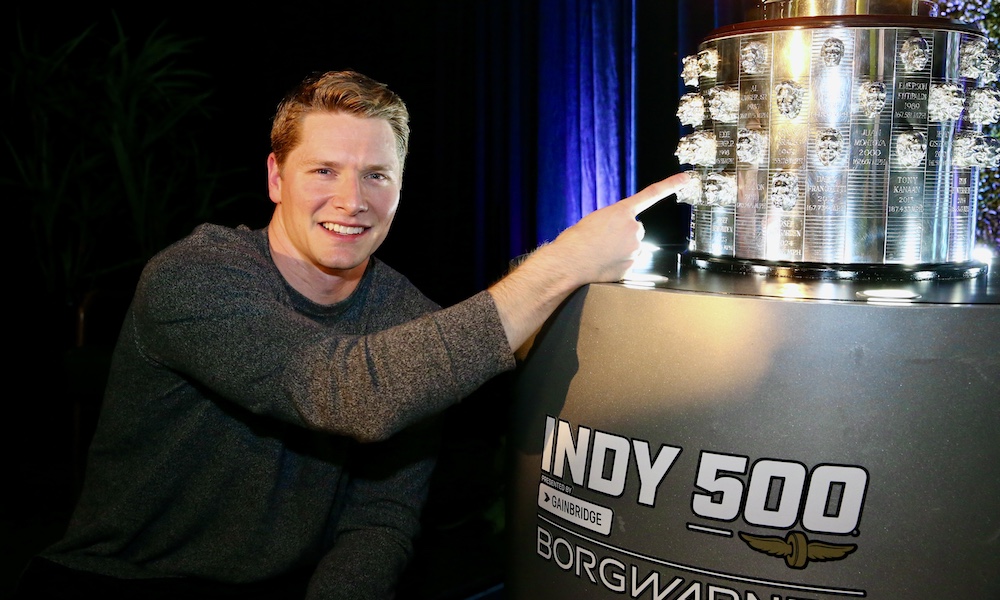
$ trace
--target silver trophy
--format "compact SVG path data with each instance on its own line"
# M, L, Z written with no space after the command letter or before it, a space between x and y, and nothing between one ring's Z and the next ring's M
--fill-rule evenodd
M1000 59L983 34L974 27L937 17L934 2L904 0L845 2L837 0L765 0L747 3L749 20L713 31L700 44L697 54L684 58L685 99L679 116L687 129L676 154L683 164L691 165L700 174L691 185L734 180L735 202L704 202L706 190L685 192L681 198L693 198L689 254L702 266L742 270L796 262L797 272L818 277L850 272L851 276L957 278L978 276L985 267L972 260L979 171L998 167L1000 153L982 128L1000 120L1000 94L996 89ZM707 195L718 195L718 184Z

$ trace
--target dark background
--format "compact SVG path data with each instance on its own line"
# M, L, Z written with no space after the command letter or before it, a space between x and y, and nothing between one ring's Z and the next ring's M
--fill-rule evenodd
M531 248L511 249L503 243L476 244L474 189L486 189L487 206L502 216L504 198L519 196L531 207L538 149L532 144L538 117L533 111L537 86L538 17L536 1L427 0L354 3L284 3L258 8L219 9L193 3L167 3L123 8L38 4L18 6L3 17L3 34L8 54L25 42L51 49L94 25L96 34L114 40L116 19L131 43L140 43L156 28L193 41L184 65L205 73L211 115L192 130L201 154L225 171L219 204L208 220L229 225L266 226L272 206L266 194L265 169L271 116L282 94L310 71L353 68L387 83L406 101L411 113L411 141L398 216L379 256L412 279L429 297L446 306L465 298L502 276L514 256ZM82 457L95 414L121 312L112 300L90 314L87 345L76 340L82 291L52 295L42 282L31 249L31 200L4 186L8 208L7 315L10 324L7 405L2 417L6 482L0 509L0 593L5 593L27 557L58 537L78 488ZM447 446L428 514L428 536L417 564L414 596L444 598L499 579L497 500L502 496L502 452L506 380L502 377L450 412ZM700 37L716 26L713 3L637 0L637 179L639 188L679 170L674 152L680 129L675 114L680 89L680 57L693 52ZM687 209L670 198L641 216L650 240L672 244L683 243L687 232ZM5 179L27 150L17 143L31 126L22 107L4 93ZM128 295L142 260L94 278L90 286ZM122 238L121 253L128 253L120 226L110 220L98 234L108 243ZM193 209L190 223L181 218L165 234L167 242L184 236L196 222ZM450 587L434 574L441 560L451 561L446 571L465 578ZM514 147L503 132L511 130L510 115L520 115L521 146ZM498 217L488 235L504 240L509 226L532 227L529 222L513 225ZM171 199L182 216L194 192ZM528 176L514 183L505 175L514 163ZM79 119L89 119L97 107L81 103Z

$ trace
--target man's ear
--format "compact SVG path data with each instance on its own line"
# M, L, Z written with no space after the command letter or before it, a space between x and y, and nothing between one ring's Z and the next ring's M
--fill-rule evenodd
M266 162L267 172L267 184L269 197L275 204L279 204L281 200L281 178L280 167L273 152L268 155Z

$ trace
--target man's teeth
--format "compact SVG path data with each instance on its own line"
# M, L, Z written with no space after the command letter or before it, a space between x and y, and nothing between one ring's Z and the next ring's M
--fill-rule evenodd
M354 235L361 234L364 230L364 228L359 226L351 227L333 223L322 223L323 227L331 231L341 234Z

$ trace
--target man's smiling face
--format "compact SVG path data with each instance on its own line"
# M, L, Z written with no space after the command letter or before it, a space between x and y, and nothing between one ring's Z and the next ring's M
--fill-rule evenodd
M298 262L298 277L323 279L330 276L356 280L364 270L370 257L385 239L398 206L401 184L401 167L391 126L383 119L365 118L343 113L320 112L307 115L301 124L300 143L287 157L285 164L279 168L272 154L268 159L268 185L270 198L276 205L270 233L275 250Z

